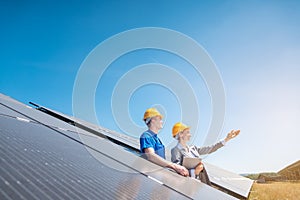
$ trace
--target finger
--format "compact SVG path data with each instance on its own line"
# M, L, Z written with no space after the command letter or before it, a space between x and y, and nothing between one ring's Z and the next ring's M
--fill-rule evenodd
M186 176L189 176L189 171L187 170L186 172Z
M235 136L239 135L240 131L241 130L236 130L234 133Z
M232 134L232 136L236 136L238 133L238 131L234 130Z

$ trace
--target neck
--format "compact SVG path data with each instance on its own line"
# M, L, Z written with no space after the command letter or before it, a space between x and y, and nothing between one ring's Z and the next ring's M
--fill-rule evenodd
M150 130L156 134L158 134L159 131L160 130L154 127L150 127L149 130Z
M179 142L183 147L187 147L186 143L187 142L183 140L179 140Z

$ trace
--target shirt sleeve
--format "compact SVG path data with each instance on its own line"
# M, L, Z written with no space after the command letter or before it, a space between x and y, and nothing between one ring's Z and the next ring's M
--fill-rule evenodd
M142 135L144 136L140 138L140 147L142 154L144 151L144 149L149 148L153 148L154 150L154 142L152 137L146 135Z
M224 146L223 142L219 142L215 144L210 146L200 147L197 148L199 155L209 154L214 152L218 150L220 148Z
M175 149L174 147L171 151L171 160L172 162L177 164L182 165L182 157L183 157L179 149L175 147Z
M221 141L221 142L223 145L224 147L226 144L225 138L224 140Z

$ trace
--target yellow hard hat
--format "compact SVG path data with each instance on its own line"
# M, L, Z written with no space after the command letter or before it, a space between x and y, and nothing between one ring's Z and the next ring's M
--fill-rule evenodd
M160 111L158 111L154 108L150 108L145 111L143 120L145 120L149 118L155 117L156 116L160 116L162 118L164 117L158 112Z
M173 127L172 132L172 136L174 137L180 132L190 128L190 127L180 122L176 123Z

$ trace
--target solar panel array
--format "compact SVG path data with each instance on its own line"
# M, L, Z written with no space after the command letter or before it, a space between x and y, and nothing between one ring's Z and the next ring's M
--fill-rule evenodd
M222 190L230 194L239 198L247 198L251 189L254 180L249 179L237 174L223 169L206 162L204 162L207 171L210 179L213 184ZM54 113L55 115L62 116L78 126L82 127L84 129L94 131L92 132L98 135L101 134L107 136L105 137L113 138L114 141L118 141L126 145L134 150L139 148L139 139L135 138L106 129L104 127L98 126L82 120L72 117L66 115L50 109L48 108L42 107L43 109ZM166 157L170 159L170 151L166 150Z
M129 152L107 140L54 118L48 115L18 102L4 95L0 95L0 156L1 160L0 171L0 199L201 199L235 199L235 198L190 178L183 177L171 171L164 169ZM90 141L87 145L84 141Z

